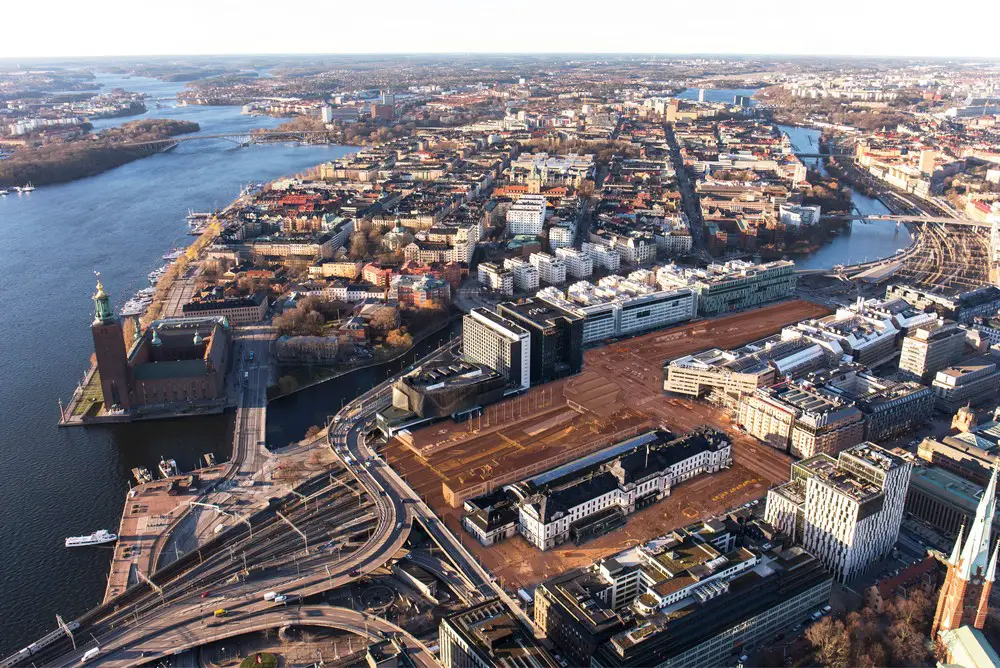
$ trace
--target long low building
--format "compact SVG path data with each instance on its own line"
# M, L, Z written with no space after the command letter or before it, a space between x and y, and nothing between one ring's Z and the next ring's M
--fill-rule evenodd
M497 526L482 522L484 512L488 520L491 507L503 505L517 508L517 530L530 543L539 549L546 550L570 540L578 543L624 525L626 516L669 495L673 486L700 474L717 472L731 463L731 444L726 435L704 426L678 439L665 430L653 430L571 463L505 488L510 500L507 504L502 499L472 500L466 503L463 526L483 544L494 542L496 536L508 534L514 519L512 513L494 513L494 518L506 520L508 526Z
M544 289L538 293L537 297L583 317L583 345L593 344L608 339L634 335L693 319L697 313L697 296L692 290L685 288L667 291L649 290L637 294L603 286L595 287L585 281L572 285L568 294L553 288Z
M779 377L794 373L802 373L819 368L827 361L828 353L824 348L806 339L783 340L779 337L771 337L747 345L734 351L712 349L672 360L664 365L664 391L696 397L708 397L719 403L735 406L741 397L755 392L757 388L774 384Z
M672 265L661 267L656 273L656 280L663 289L690 288L697 292L700 315L715 315L739 310L790 297L794 294L796 280L794 263L790 261L778 261L756 265L745 261L736 260L721 264L713 264L703 269L682 268Z

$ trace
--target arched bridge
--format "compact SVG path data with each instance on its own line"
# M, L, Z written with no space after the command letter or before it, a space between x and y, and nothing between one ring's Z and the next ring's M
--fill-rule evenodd
M154 140L144 141L123 142L118 146L127 147L155 147L166 148L184 142L207 140L224 140L239 146L248 146L256 143L276 141L304 141L319 136L326 135L328 131L259 131L261 132L247 133L199 134L187 136L177 136Z

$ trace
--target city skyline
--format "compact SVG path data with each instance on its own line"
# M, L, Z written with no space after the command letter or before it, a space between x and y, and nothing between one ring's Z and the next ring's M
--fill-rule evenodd
M572 13L559 6L516 0L499 8L503 13L473 11L453 0L440 0L419 6L391 0L372 13L367 6L342 5L308 8L309 22L293 11L274 14L270 6L258 0L244 3L195 3L188 0L174 4L169 12L116 0L101 0L92 12L82 14L61 0L43 25L8 33L0 47L0 59L148 56L324 54L501 54L668 54L973 58L1000 59L995 41L969 39L970 16L975 16L977 25L996 24L1000 19L997 3L979 2L975 11L934 16L933 38L914 40L928 29L923 14L898 12L894 6L850 0L833 9L803 17L799 4L783 0L767 9L767 31L710 30L700 5L635 2L619 20L621 28L608 30L596 3L580 3ZM712 9L734 26L751 26L765 19L756 5L725 0ZM890 24L894 28L872 40L873 30ZM633 25L657 26L655 33L634 30ZM515 24L504 23L505 16L515 20Z

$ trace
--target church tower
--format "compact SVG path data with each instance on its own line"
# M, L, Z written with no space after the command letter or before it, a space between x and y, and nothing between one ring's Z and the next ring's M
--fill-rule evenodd
M128 369L122 324L113 312L109 297L105 291L98 275L97 290L93 297L95 308L95 316L91 326L98 371L100 375L105 409L119 408L127 410L132 408Z
M947 563L947 573L941 590L932 628L931 638L937 640L939 632L952 630L967 625L982 630L988 610L990 592L996 576L999 542L990 555L991 524L996 510L996 498L998 475L998 466L994 465L991 477L981 499L974 519L963 544L964 527L960 532L951 555Z

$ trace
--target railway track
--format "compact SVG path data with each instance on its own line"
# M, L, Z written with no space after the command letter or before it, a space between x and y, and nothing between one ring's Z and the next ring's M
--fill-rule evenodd
M145 582L134 586L121 595L80 618L76 637L97 639L131 624L141 624L159 609L189 598L199 602L201 594L240 583L253 572L264 573L285 567L297 560L304 547L301 536L291 531L276 513L281 512L318 548L310 559L321 557L333 568L360 548L350 549L348 539L368 531L375 518L372 514L372 500L354 478L344 471L336 475L324 474L305 483L273 507L256 514L250 521L250 526L237 524L202 548L154 574L152 578L158 590ZM19 665L52 665L72 650L72 643L64 637ZM329 544L342 538L337 560L320 546ZM356 522L360 508L365 521Z

